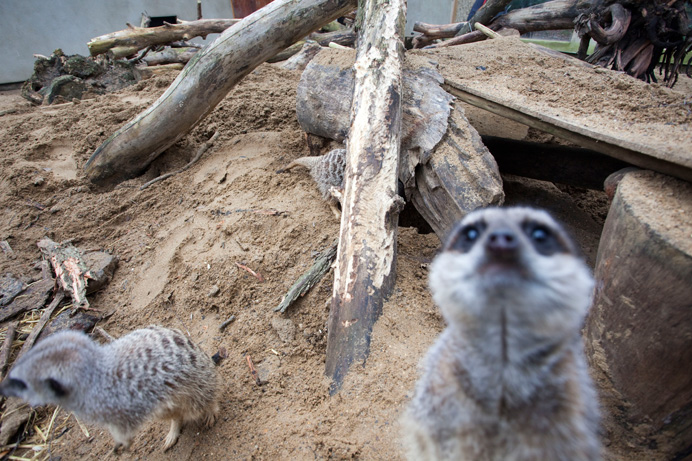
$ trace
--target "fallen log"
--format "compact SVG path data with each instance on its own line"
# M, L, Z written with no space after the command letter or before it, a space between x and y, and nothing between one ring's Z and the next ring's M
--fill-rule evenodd
M476 23L480 23L483 25L489 25L494 18L500 13L504 11L511 0L487 0L476 12L472 18L464 25L459 30L458 35L463 35L473 31Z
M415 196L414 205L442 240L452 224L473 209L492 204L501 204L503 197L501 180L494 160L464 116L462 109L453 105L451 96L440 88L442 77L429 63L429 59L407 55L403 77L403 111L399 177L405 189L405 196L409 201ZM337 50L323 50L311 62L302 75L297 92L297 118L302 128L310 134L341 141L347 138L349 122L348 116L354 82L353 53Z
M141 59L148 66L156 66L165 64L180 63L185 64L191 60L200 49L196 47L184 47L178 48L168 47L161 51L149 53Z
M334 394L339 390L350 367L354 362L364 363L368 355L372 328L381 312L383 303L394 285L396 261L396 236L398 216L404 201L396 194L402 117L402 72L404 53L403 39L406 8L404 0L366 0L361 6L363 26L359 33L355 69L355 81L346 161L345 188L343 193L341 226L329 322L325 370L331 380L330 393Z
M138 175L162 152L176 142L213 110L235 84L265 60L307 34L346 12L356 4L356 0L276 0L270 4L243 19L236 27L229 28L211 44L197 54L160 98L149 108L116 132L97 149L85 165L86 176L93 182L104 185L111 185Z
M239 19L203 19L195 21L186 21L180 24L166 24L162 26L150 28L130 26L126 29L93 38L87 43L91 56L95 56L112 51L115 58L125 57L134 54L139 50L154 45L162 45L181 40L189 40L197 36L205 37L210 34L221 33L240 21Z
M594 377L599 384L601 401L607 410L603 424L607 437L612 443L609 448L622 450L632 459L684 459L689 456L692 436L689 413L692 405L692 324L689 319L692 306L692 220L692 184L649 171L637 171L626 174L617 187L604 227L599 247L595 271L596 286L593 306L585 324L586 349Z

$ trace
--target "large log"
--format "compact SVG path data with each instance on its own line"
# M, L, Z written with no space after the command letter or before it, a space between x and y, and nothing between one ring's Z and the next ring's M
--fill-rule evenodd
M166 24L162 26L149 28L130 26L126 29L93 38L87 44L91 55L96 56L112 50L116 58L132 55L139 50L149 46L167 44L182 40L189 40L198 36L205 37L210 34L221 33L240 21L239 19L204 19L195 21L187 21L180 24Z
M265 60L309 33L352 9L357 0L276 0L270 4L245 18L234 27L229 28L210 45L195 56L162 96L150 107L120 129L100 146L85 165L86 176L93 182L101 184L113 184L135 176L143 171L159 154L176 142L213 110L235 84Z
M452 97L440 87L442 77L430 64L428 58L408 55L403 75L403 111L399 177L405 188L406 198L411 200L442 240L452 224L474 209L492 204L501 204L503 197L501 180L494 160L464 116L462 109L452 104ZM297 116L302 128L309 133L340 141L346 140L349 124L348 117L354 83L353 54L343 50L323 50L311 62L302 75L297 92Z
M553 0L540 4L534 5L530 7L514 10L496 19L492 24L495 29L501 27L517 29L521 34L536 31L551 30L570 29L574 28L574 19L580 14L586 11L592 4L592 0Z
M605 418L604 425L613 450L622 450L629 459L688 459L692 442L692 426L690 416L692 405L692 277L692 184L649 171L638 171L626 174L618 186L602 233L595 270L596 286L594 303L585 325L586 347L595 377L600 384Z
M397 227L398 215L404 201L397 194L397 176L401 131L402 72L404 53L403 39L406 6L404 0L366 0L361 6L363 26L359 33L355 69L356 73L347 152L345 187L343 194L341 227L328 331L326 374L332 379L331 394L338 392L352 363L365 361L368 355L372 327L381 313L383 302L393 288L395 276Z

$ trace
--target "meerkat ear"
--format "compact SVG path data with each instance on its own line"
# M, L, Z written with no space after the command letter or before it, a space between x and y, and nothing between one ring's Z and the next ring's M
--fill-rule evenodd
M27 389L27 386L25 382L19 379L11 378L7 378L0 386L0 395L7 396L20 396L21 392Z
M53 378L47 378L44 382L49 389L53 392L56 397L61 398L66 397L69 393L68 389L60 382Z

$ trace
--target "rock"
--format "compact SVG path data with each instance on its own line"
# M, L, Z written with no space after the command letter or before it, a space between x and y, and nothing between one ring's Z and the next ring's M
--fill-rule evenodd
M296 328L294 323L289 319L279 317L275 317L271 319L271 324L273 328L283 342L289 342L294 340L296 332Z
M45 91L45 100L47 104L52 104L59 96L69 101L75 98L81 99L83 94L89 90L88 86L79 78L72 75L64 75L54 79Z
M91 294L105 287L111 280L119 262L118 257L102 251L96 251L83 254L83 259L85 264L93 278L88 280L86 293Z
M277 381L276 377L279 368L281 364L281 359L277 356L272 354L268 356L260 363L256 365L256 370L257 368L259 378L262 383L273 381Z
M220 289L217 285L213 285L207 295L207 297L215 297L220 293Z
M594 303L585 325L586 347L593 372L602 389L601 397L606 406L604 425L613 444L621 444L624 451L632 454L632 448L641 450L634 458L682 459L688 456L692 438L690 411L692 407L692 292L692 184L649 171L638 171L626 174L617 188L604 228L598 251L595 273L596 283Z

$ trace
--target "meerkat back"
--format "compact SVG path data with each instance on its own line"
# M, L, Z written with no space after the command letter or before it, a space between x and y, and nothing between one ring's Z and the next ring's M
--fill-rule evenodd
M166 419L171 421L171 427L164 443L164 451L177 442L183 423L200 419L209 424L213 423L218 412L216 371L210 358L179 331L153 326L132 332L108 344L101 346L82 333L67 331L57 333L40 342L17 362L0 388L4 395L22 397L32 405L53 404L60 405L85 420L106 427L111 433L118 447L128 447L137 431L145 421L152 419Z
M527 207L480 209L466 216L454 229L431 266L429 283L433 297L448 325L423 360L423 372L402 425L410 459L499 460L592 460L600 458L600 444L597 436L599 415L596 395L587 370L580 334L581 325L591 302L593 284L592 275L564 230L545 212Z

